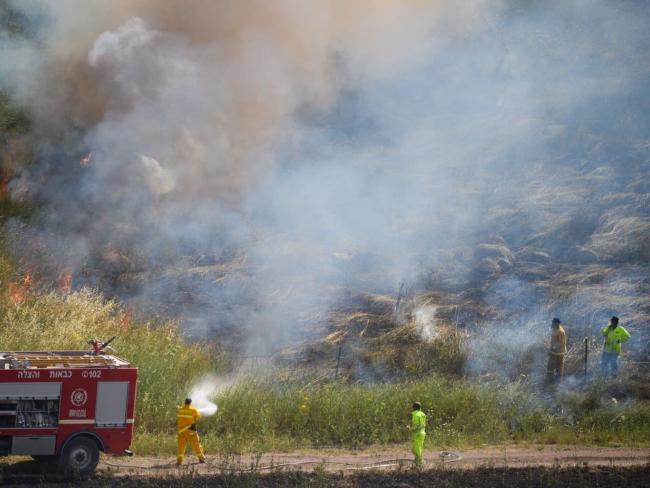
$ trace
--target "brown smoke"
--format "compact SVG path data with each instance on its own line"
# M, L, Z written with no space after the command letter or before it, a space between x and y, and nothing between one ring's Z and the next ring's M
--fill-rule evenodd
M484 10L484 0L471 0L458 7L457 2L441 0L364 0L348 1L256 0L240 1L188 0L62 0L48 3L54 21L46 38L45 62L41 64L41 72L30 77L29 100L42 125L58 129L63 112L74 126L88 129L110 118L112 123L150 102L153 110L164 111L158 119L130 121L130 131L142 131L143 147L131 150L145 152L174 174L176 190L203 194L241 187L273 164L273 151L278 142L290 141L296 112L316 113L330 106L341 88L368 78L385 77L418 61L424 51L429 52L438 31L448 37L472 28ZM139 68L121 60L138 42L158 60L134 73ZM191 120L181 106L165 102L182 96L181 89L201 99L199 112L196 100L185 109L194 111ZM178 66L189 61L194 72L176 88L172 86L187 68ZM47 94L47 103L43 103L34 93ZM128 26L144 31L126 33ZM143 20L141 27L133 24L135 18Z

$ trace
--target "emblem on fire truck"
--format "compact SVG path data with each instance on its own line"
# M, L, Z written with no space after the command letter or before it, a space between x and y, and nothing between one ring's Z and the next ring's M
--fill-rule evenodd
M85 404L87 400L88 396L86 390L82 389L77 389L72 392L71 399L72 404L76 406L81 406Z

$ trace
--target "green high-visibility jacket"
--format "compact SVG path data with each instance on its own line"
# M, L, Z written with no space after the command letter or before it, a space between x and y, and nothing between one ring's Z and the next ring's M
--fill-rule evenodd
M621 353L621 344L629 340L631 336L627 330L619 325L614 328L608 326L603 329L602 334L605 338L604 347L604 352L619 354Z
M418 436L424 436L426 432L426 416L420 409L412 411L411 425L410 430L413 437Z

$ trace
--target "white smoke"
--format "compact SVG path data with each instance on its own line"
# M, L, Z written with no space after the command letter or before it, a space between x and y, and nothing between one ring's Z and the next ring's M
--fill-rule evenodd
M152 158L142 155L141 154L140 159L147 179L147 183L152 193L159 195L171 192L175 186L175 182L173 176L168 171L164 169L158 161Z
M613 180L626 173L625 158L594 158L588 143L594 132L618 133L620 147L631 147L626 134L643 131L647 111L611 114L602 96L627 98L646 62L647 16L630 2L619 8L604 0L550 1L537 6L504 1L276 1L203 2L194 0L12 1L12 6L41 22L33 40L1 39L0 85L32 115L35 131L67 144L44 144L36 153L36 169L15 179L14 188L44 204L35 219L36 229L24 241L42 243L83 282L182 318L197 334L223 328L239 329L262 350L272 349L309 334L337 304L346 287L385 293L401 281L415 282L435 272L457 288L475 277L472 245L496 233L514 250L549 232L568 214L582 224L581 211L599 207ZM480 272L514 273L512 251L485 257ZM217 272L206 277L162 272L195 258ZM125 291L111 273L161 276ZM435 313L424 310L416 319L424 338L435 334ZM82 169L61 147L68 145L84 155L92 151L93 163ZM551 238L542 245L563 258L577 247ZM107 249L113 255L138 257L106 261ZM609 252L608 239L596 249Z
M436 315L437 307L429 305L424 305L416 308L413 312L414 320L417 332L424 342L430 342L437 337L438 333L436 326Z

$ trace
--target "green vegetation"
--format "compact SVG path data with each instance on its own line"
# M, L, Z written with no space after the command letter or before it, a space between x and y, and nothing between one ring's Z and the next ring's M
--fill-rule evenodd
M524 383L481 385L462 379L449 380L434 376L418 381L370 385L297 381L241 380L218 396L219 412L201 423L206 448L211 451L231 452L330 446L356 448L374 444L402 443L408 440L407 423L410 403L416 399L422 402L429 419L428 446L437 448L515 442L648 445L650 438L650 406L643 403L602 403L606 393L599 383L582 392L557 394L552 407L547 407L531 385ZM86 290L68 295L46 294L14 304L5 296L0 318L0 342L3 350L82 348L88 338L118 336L115 346L121 355L140 367L135 448L140 453L172 453L175 447L174 424L174 406L200 377L221 367L220 356L206 346L186 344L173 323L149 324L128 322L116 303L104 300L94 292Z
M1 92L0 93L0 136L5 137L12 135L25 133L29 128L29 122L25 114L11 108L8 97Z
M174 405L187 391L192 382L200 375L214 367L213 357L208 348L184 343L174 324L147 324L130 321L114 302L106 301L93 292L87 290L61 297L54 293L28 298L22 303L12 303L9 297L5 297L0 312L0 350L37 350L82 349L89 347L86 343L91 337L107 338L117 335L118 339L113 343L119 354L139 367L139 377L137 411L137 428L139 433L169 433L174 423Z
M9 98L0 90L0 223L11 217L28 217L32 210L31 206L26 202L19 203L10 200L8 193L10 176L16 172L16 168L26 165L30 158L29 144L26 143L26 135L30 127L30 123L27 117L23 112L12 107ZM0 6L0 19L2 11Z
M566 394L559 398L560 405L546 407L530 385L519 383L507 385L478 385L465 380L447 380L431 376L426 380L388 385L357 385L329 384L307 387L297 384L281 385L251 381L241 383L219 396L218 414L204 421L202 429L206 434L206 442L211 449L245 450L333 446L356 448L366 445L407 442L409 433L406 427L412 400L422 401L430 425L427 443L430 447L474 446L510 442L526 442L579 444L647 444L650 440L650 406L639 403L602 405L596 406L584 400L594 391Z

